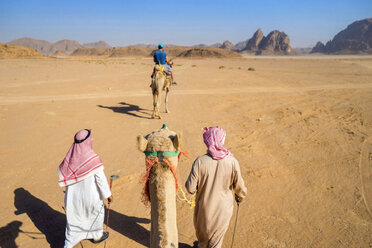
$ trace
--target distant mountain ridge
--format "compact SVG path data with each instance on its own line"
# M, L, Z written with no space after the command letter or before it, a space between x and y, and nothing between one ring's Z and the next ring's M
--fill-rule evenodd
M227 40L222 43L215 43L209 47L215 47L230 50L241 53L249 53L257 55L288 55L297 53L291 48L289 36L286 33L275 30L271 32L265 37L260 27L253 35L250 39L243 41L239 42L234 45L229 41ZM198 47L202 47L200 44Z
M372 18L367 18L367 19L356 21L351 24L345 29L336 34L332 40L327 42L325 46L320 40L312 49L311 53L339 54L356 54L361 53L372 54Z
M32 48L36 50L40 53L44 55L52 55L59 51L66 54L70 54L79 48L111 48L111 46L105 42L101 41L90 43L81 44L77 41L73 40L66 40L68 39L58 41L54 43L49 42L44 40L39 40L31 38L22 38L14 40L7 43L10 44L27 47Z

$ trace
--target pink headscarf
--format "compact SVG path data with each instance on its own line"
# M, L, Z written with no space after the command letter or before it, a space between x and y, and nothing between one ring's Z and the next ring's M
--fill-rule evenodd
M225 131L220 127L216 126L217 127L208 127L210 128L205 127L204 130L203 136L204 140L204 142L208 148L208 152L210 156L212 156L213 159L218 160L234 155L223 146L226 135Z
M58 170L59 178L58 184L62 187L81 181L90 176L96 173L96 169L103 167L101 160L97 154L92 150L92 144L93 140L92 138L91 131L87 129L78 131L74 138L74 142L67 153L64 159L60 165Z

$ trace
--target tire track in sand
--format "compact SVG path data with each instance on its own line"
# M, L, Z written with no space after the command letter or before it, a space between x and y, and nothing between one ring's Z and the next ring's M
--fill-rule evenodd
M362 185L362 193L364 200L365 204L370 215L372 218L372 138L370 138L365 140L362 146L362 150L361 151L359 164L360 174Z
M171 91L171 95L224 95L239 94L262 93L291 93L321 90L330 90L353 89L365 89L372 88L372 84L346 84L344 85L329 85L289 88L291 87L253 87L231 88L203 89L181 90L176 89ZM20 104L27 103L47 102L56 101L85 100L103 98L132 97L146 97L151 96L150 90L146 91L110 92L79 94L53 95L47 96L0 96L0 105Z

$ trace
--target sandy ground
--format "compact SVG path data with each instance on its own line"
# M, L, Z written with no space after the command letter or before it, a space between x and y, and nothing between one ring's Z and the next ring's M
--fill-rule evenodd
M234 247L372 247L372 142L370 138L372 134L372 57L358 57L304 58L247 58L226 60L176 59L175 64L177 86L173 86L170 98L170 113L166 115L162 104L162 120L151 120L152 98L148 85L152 64L150 59L120 59L112 60L90 59L26 59L0 60L0 195L0 247L59 247L63 243L65 219L63 204L64 193L57 183L57 168L72 143L75 132L84 128L93 128L94 150L102 157L107 177L115 173L121 176L113 185L114 202L110 214L110 237L106 247L145 247L149 245L150 211L140 201L141 185L139 180L145 168L144 157L136 148L136 136L146 134L166 123L173 130L183 132L183 148L189 152L189 158L183 157L179 164L179 173L183 186L195 158L205 152L201 128L205 126L220 125L227 131L226 145L240 162L242 172L249 194L240 207ZM192 247L196 239L192 222L192 211L185 202L178 201L177 210L180 248ZM231 247L235 211L224 241L224 248ZM84 241L78 247L104 247ZM256 71L247 71L252 66Z

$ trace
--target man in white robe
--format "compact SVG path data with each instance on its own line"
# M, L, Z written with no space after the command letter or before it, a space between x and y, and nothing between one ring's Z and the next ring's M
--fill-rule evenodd
M65 202L65 206L67 222L65 235L66 235L64 248L71 248L82 240L87 239L92 239L94 243L98 243L108 238L108 233L103 232L104 214L104 199L108 199L109 204L113 200L110 189L104 171L103 165L99 157L92 149L92 143L93 139L90 130L85 129L78 132L75 136L75 141L68 152L65 158L59 167L59 186L66 186Z

